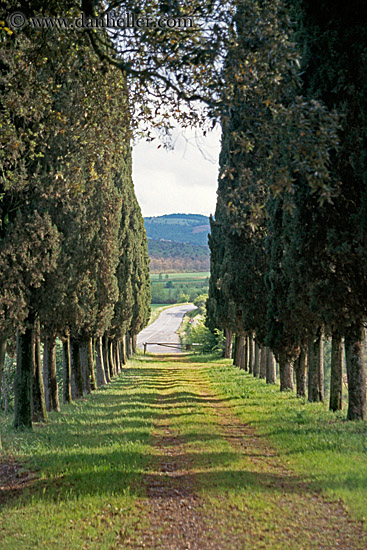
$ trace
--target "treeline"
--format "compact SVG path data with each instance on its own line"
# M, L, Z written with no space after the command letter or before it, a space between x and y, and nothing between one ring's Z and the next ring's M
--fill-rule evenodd
M141 212L136 200L131 176L130 113L125 79L122 72L104 63L95 55L86 32L10 32L2 33L0 58L1 72L2 149L0 155L1 186L0 199L0 382L6 349L13 355L16 335L15 428L30 428L33 421L44 421L49 410L59 410L56 370L56 337L63 341L63 401L68 402L110 381L126 361L138 333L149 320L150 288L146 237ZM43 341L43 360L40 354Z
M208 271L210 263L209 256L204 257L195 259L189 258L166 258L154 257L150 256L150 272L155 273L194 272Z
M209 271L209 250L207 246L195 245L188 243L181 243L166 241L157 241L152 239L148 239L148 252L150 260L150 269L152 273L169 272L178 272Z
M366 25L361 19L364 3L316 2L305 0L293 3L271 1L257 3L246 1L237 4L235 19L235 38L227 56L224 75L230 85L222 118L222 145L217 207L211 222L211 273L208 305L208 326L225 330L227 337L227 356L230 356L230 343L235 332L234 364L274 382L274 354L279 363L281 390L292 390L295 380L297 395L307 396L310 402L324 401L323 340L325 336L332 339L330 394L330 409L336 411L342 408L342 352L345 345L348 392L348 420L366 419L366 383L363 350L367 305L367 184L366 124L367 110L367 74L364 68L367 49Z

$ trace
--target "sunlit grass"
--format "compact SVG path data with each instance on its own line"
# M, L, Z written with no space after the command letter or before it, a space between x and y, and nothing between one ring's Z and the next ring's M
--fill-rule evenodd
M355 517L360 519L367 518L367 422L349 422L345 420L346 412L332 413L328 411L327 404L310 404L304 399L297 398L294 393L280 393L278 386L270 385L232 366L229 361L223 361L221 365L215 364L207 371L214 388L222 394L231 398L231 402L240 418L249 425L255 427L260 434L264 435L280 450L283 461L310 483L310 487L320 489L333 498L341 498Z
M176 281L189 280L187 281L198 280L202 281L210 276L210 272L180 272L176 273L168 273L168 279L166 279L166 274L162 274L161 280L159 273L151 273L150 278L151 276L151 281L157 281L166 282L167 280Z
M122 542L137 521L133 511L135 499L141 492L139 481L150 458L149 445L155 414L155 394L142 384L143 376L147 382L155 379L155 373L151 368L144 371L131 366L115 381L87 398L62 408L61 414L51 414L49 423L43 426L36 426L33 432L14 433L10 424L3 425L2 436L4 452L17 458L25 468L37 472L37 479L26 488L17 499L11 499L3 506L0 536L0 548L13 550L45 548L76 550L83 548L98 549L109 549L117 541Z
M343 414L333 415L322 405L310 405L288 393L280 394L279 389L236 369L228 361L212 356L183 357L179 360L139 355L112 384L71 405L63 406L61 414L51 414L49 424L35 427L34 432L14 433L9 421L2 424L2 438L5 456L13 456L37 476L18 496L7 500L3 507L0 526L0 546L2 550L31 550L46 547L58 550L136 548L126 541L133 540L157 518L149 518L149 508L138 507L140 501L146 502L146 485L152 478L163 479L156 460L171 460L180 473L176 478L167 477L168 483L183 485L198 495L205 523L199 528L219 531L227 542L221 549L243 548L243 540L250 549L270 548L274 550L318 549L321 538L325 536L325 547L331 547L333 532L324 535L323 529L330 519L320 516L320 502L308 493L320 489L335 499L342 498L356 518L366 515L366 424L345 422ZM156 447L157 433L163 443ZM364 549L362 542L351 547ZM240 432L245 425L251 432ZM268 454L268 447L279 451Z

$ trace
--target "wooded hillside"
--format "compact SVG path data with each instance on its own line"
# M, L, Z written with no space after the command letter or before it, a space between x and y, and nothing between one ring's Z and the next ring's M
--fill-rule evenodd
M188 243L207 246L208 242L208 234L210 231L209 219L205 216L197 214L170 214L156 217L144 217L144 223L148 239L160 240L161 239L182 243Z
M196 214L171 214L149 218L144 218L144 221L148 239L148 251L150 259L150 269L152 273L209 271L209 259L208 234L210 230L209 221L207 217Z
M148 252L150 260L150 271L154 273L179 272L209 271L209 267L210 263L208 246L199 245L195 245L188 243L180 243L168 241L148 239Z

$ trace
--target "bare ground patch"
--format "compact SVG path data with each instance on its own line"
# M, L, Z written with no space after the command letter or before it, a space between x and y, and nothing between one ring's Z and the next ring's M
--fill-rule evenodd
M11 500L17 497L28 487L30 487L36 478L36 474L35 473L25 469L19 462L7 460L9 461L0 462L0 506Z

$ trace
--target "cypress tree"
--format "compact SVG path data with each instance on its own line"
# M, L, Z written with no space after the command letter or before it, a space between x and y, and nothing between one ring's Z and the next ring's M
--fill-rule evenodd
M366 28L359 15L364 6L360 0L354 0L346 4L338 2L331 5L323 0L317 4L310 0L303 0L298 6L302 15L298 38L305 52L302 77L304 94L322 101L340 115L337 136L339 140L339 148L333 152L330 168L330 184L319 191L319 199L325 202L317 209L320 238L318 245L309 247L319 265L317 277L313 269L314 284L310 285L311 291L310 307L320 315L328 332L333 338L330 408L336 410L341 407L341 366L340 339L344 334L348 351L347 371L349 391L348 419L365 418L365 394L362 388L365 375L363 362L360 355L362 331L366 308L366 249L365 245L366 219L366 149L364 136L366 124L366 75L363 69L367 40Z

